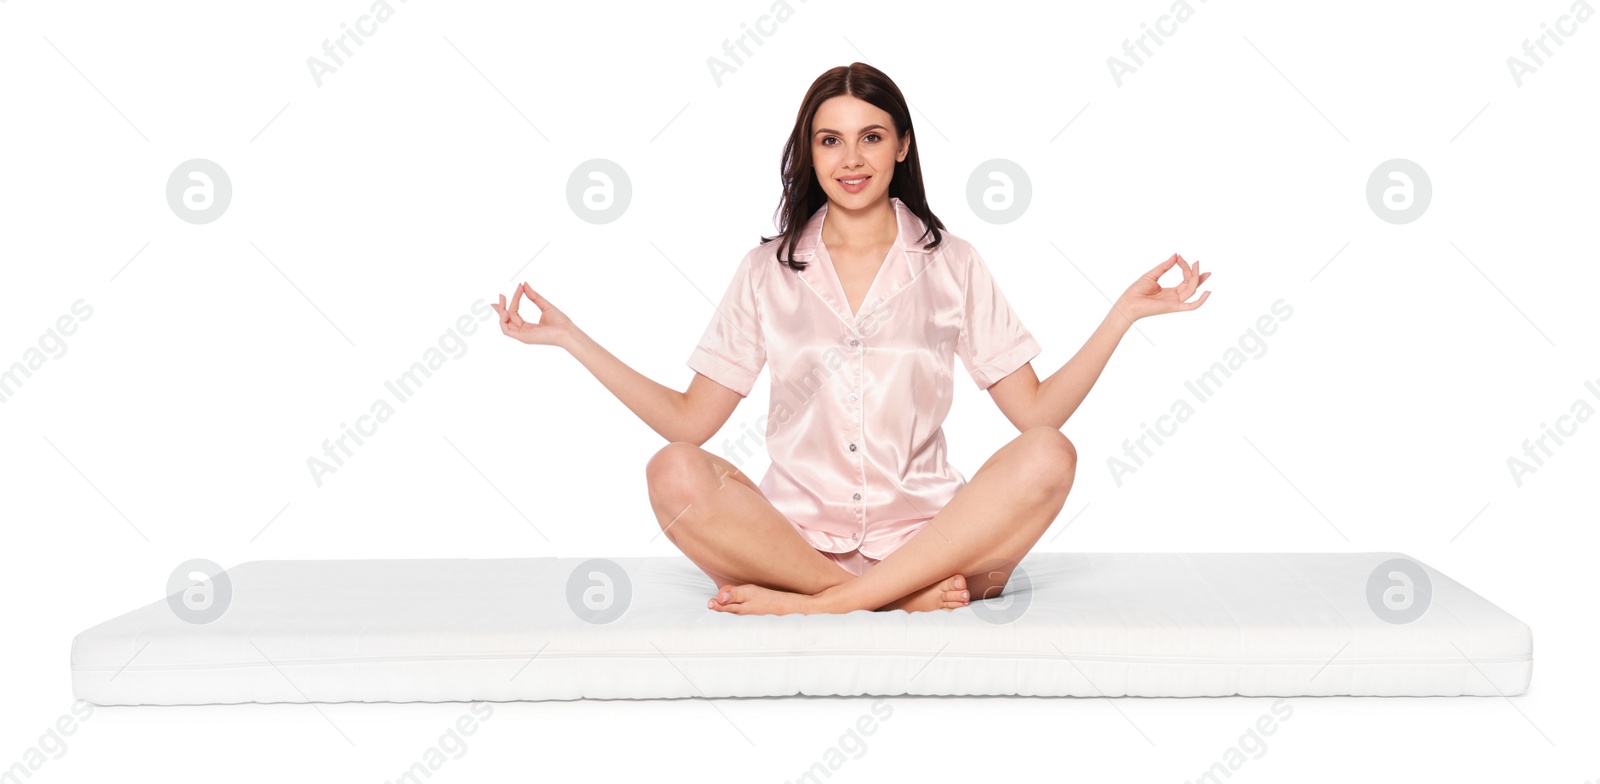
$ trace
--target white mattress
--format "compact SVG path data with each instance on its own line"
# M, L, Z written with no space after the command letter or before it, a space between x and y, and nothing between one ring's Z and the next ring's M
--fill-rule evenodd
M70 651L74 696L99 705L277 702L543 700L811 695L1246 696L1353 695L1514 695L1526 691L1532 668L1530 627L1453 580L1424 565L1433 593L1426 613L1408 624L1385 621L1368 605L1368 576L1399 553L1287 554L1031 553L1005 595L951 612L856 612L838 615L739 616L706 609L714 586L684 557L610 559L627 572L632 596L625 614L606 624L586 623L568 607L568 578L584 559L531 558L404 560L253 561L228 569L233 595L223 616L207 624L179 620L163 598L77 634Z

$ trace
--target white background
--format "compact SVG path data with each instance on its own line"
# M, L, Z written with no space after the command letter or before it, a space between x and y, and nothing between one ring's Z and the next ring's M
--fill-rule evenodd
M367 2L68 4L8 0L0 13L0 368L20 360L80 298L94 313L0 408L4 659L0 767L19 761L72 705L67 653L73 634L161 596L170 570L185 560L676 555L648 508L643 465L664 443L561 350L519 344L484 326L320 488L305 465L469 311L525 279L633 368L680 390L692 377L684 363L742 254L774 229L780 149L807 86L825 69L861 60L887 71L911 101L931 206L953 233L974 243L1045 352L1033 364L1042 378L1070 359L1120 290L1175 250L1214 272L1203 309L1140 321L1065 431L1082 456L1073 495L1040 549L1078 551L1402 552L1452 576L1533 627L1537 659L1530 692L1512 699L1307 698L1235 775L1242 781L1400 779L1579 782L1600 777L1595 705L1592 534L1600 420L1589 420L1518 486L1506 462L1600 383L1593 262L1597 21L1585 21L1519 88L1505 62L1569 10L1569 3L1303 5L1209 0L1118 87L1105 62L1171 8L1166 1L1078 6L802 2L719 87L706 63L770 8L766 2L546 4L404 2L320 87L305 63L368 9ZM891 700L895 712L836 775L845 780L960 780L1031 768L1062 780L1189 781L1219 759L1270 707L1272 699L910 699ZM548 775L778 782L797 777L869 711L869 698L501 704L434 781ZM32 780L386 781L412 765L468 704L98 708ZM1117 483L1106 465L1281 298L1294 316L1135 473ZM968 476L1016 432L958 367L957 400L946 427L953 463ZM205 226L178 221L164 196L168 175L192 157L217 161L234 185L228 212ZM565 199L568 175L592 157L617 162L634 187L628 213L606 226L579 221ZM1431 175L1433 201L1419 221L1380 222L1364 196L1368 175L1389 158L1414 160ZM989 225L965 201L968 176L993 157L1027 170L1035 195L1022 220ZM767 405L766 374L708 449L751 426Z

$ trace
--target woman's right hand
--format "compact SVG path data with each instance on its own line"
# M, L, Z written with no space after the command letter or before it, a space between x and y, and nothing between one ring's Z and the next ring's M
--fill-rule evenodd
M508 307L504 295L500 295L498 304L490 304L500 316L500 327L503 334L527 344L556 345L564 346L577 329L567 316L523 282L517 287ZM518 313L520 300L525 293L538 309L541 315L536 323L525 321Z

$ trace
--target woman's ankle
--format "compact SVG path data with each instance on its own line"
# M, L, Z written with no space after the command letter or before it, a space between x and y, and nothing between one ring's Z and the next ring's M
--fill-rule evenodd
M819 614L838 614L850 612L857 609L872 609L860 607L850 599L848 587L855 578L852 576L839 583L809 597L811 612Z

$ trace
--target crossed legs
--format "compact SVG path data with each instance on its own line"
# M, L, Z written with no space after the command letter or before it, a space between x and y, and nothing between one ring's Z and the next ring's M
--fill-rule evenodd
M717 585L753 583L784 591L813 594L855 576L811 547L761 492L757 484L728 461L687 442L671 442L656 453L646 466L650 502L665 535Z
M949 574L964 575L973 600L1000 596L1015 567L1032 548L1059 513L1072 486L1077 462L1076 449L1061 431L1046 425L1027 429L992 455L927 525L883 561L860 576L828 588L803 603L803 612L839 613L880 605L886 596L899 595L906 586L916 586Z
M1033 547L1063 507L1076 470L1076 450L1060 430L1043 426L1028 429L998 450L917 534L859 578L812 549L761 493L755 483L725 460L684 441L666 445L646 465L650 499L663 531L729 598L715 608L738 613L847 612L859 609L910 609L903 601L948 583L952 575L965 576L965 588L975 600L1000 595L1016 564Z

